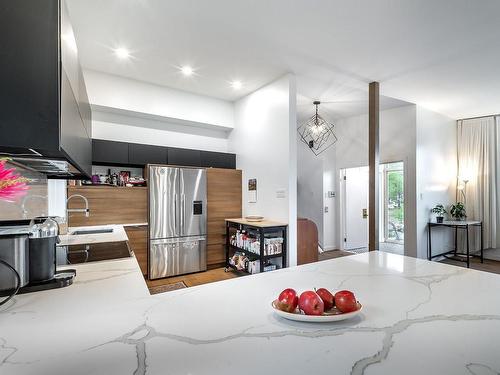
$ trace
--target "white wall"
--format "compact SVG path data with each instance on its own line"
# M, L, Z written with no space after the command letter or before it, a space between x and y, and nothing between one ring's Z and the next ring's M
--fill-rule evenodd
M337 230L337 222L338 218L337 211L337 205L340 195L340 191L337 187L338 177L338 170L336 166L335 150L333 149L324 155L323 160L323 209L327 208L327 212L323 212L323 249L328 250L339 249L339 242L337 238L338 235ZM328 191L331 191L335 193L335 197L327 197Z
M430 211L436 204L442 204L448 206L455 201L455 193L457 170L457 126L455 120L417 106L416 116L417 120L417 147L416 151L417 159L416 163L417 185L417 248L416 254L409 254L424 259L427 255L427 222L431 218ZM440 231L436 229L433 233L433 247L435 251L451 250L453 245L452 231Z
M430 208L439 203L447 205L453 202L455 196L456 166L456 122L447 117L414 105L409 105L380 112L380 162L404 161L405 166L405 255L425 258L427 254L427 225ZM340 120L336 122L336 130L339 141L325 156L324 191L334 184L337 196L334 200L334 216L324 213L324 239L325 247L330 247L333 243L335 248L340 248L341 230L340 226L339 175L340 169L368 165L368 117L364 115ZM448 234L436 232L433 242L436 249L449 249L452 245ZM333 222L335 231L329 230Z
M48 216L58 216L66 219L66 210L67 188L67 180L52 179L48 179L47 182L48 204Z
M84 76L91 105L120 109L164 117L213 125L228 128L234 128L234 110L231 102L156 85L85 69Z
M322 155L316 156L297 136L297 213L298 217L306 218L313 221L316 225L318 229L319 244L323 247L323 227L324 223L323 210L323 159Z
M112 140L137 143L224 152L228 152L228 135L234 126L234 106L231 102L195 94L90 70L86 70L84 74L93 113L92 137L98 139Z
M92 137L98 139L121 141L126 142L146 144L204 150L209 151L228 152L228 139L226 138L207 136L152 128L127 125L93 120L92 123Z
M236 153L237 168L242 170L243 180L243 215L259 214L268 218L289 223L289 265L296 265L296 185L297 181L296 168L296 151L295 76L287 75L235 102L235 126L229 137L229 151ZM250 178L257 178L257 194L258 198L256 203L249 203L247 187ZM278 197L280 191L284 191L284 197Z
M340 169L364 166L368 166L368 115L361 115L335 121L335 129L338 140L336 144L325 153L324 186L325 191L332 190L336 192L336 197L327 199L330 213L324 213L324 243L326 248L340 248L341 233L340 206L340 184L339 177ZM416 121L416 105L409 105L386 110L380 112L380 162L404 161L405 165L405 180L407 181L405 193L406 208L405 225L408 229L405 242L405 248L416 248L416 237L415 232L416 220L415 163Z

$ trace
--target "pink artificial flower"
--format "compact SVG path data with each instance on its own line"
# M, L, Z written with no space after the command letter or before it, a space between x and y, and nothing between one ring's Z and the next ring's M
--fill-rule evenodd
M0 159L0 200L5 200L11 202L18 200L21 197L27 194L27 190L29 190L29 186L26 184L29 180L16 173L16 168L6 168L7 159Z

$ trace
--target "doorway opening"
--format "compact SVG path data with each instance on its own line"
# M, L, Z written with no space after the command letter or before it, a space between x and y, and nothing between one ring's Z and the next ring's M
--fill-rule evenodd
M381 202L379 206L381 218L380 222L380 241L379 248L384 251L404 255L404 222L405 212L404 197L405 193L404 188L404 162L392 162L380 165L380 194Z
M405 204L404 200L405 192L404 165L402 161L380 164L379 175L379 190L380 194L379 209L379 249L387 252L404 255L405 219ZM344 237L340 248L344 250L359 253L368 251L368 209L369 169L366 165L362 167L341 169L340 173L341 189L341 231Z

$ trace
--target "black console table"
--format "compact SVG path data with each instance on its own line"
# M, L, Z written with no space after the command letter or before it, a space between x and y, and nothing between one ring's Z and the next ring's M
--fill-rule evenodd
M449 259L462 261L467 263L467 268L470 268L470 257L480 257L482 264L483 262L483 226L482 221L466 221L443 221L443 223L431 222L428 223L428 260L431 260L437 257L443 256ZM444 227L453 228L455 232L454 250L451 250L443 253L432 255L432 227ZM480 256L470 253L469 234L469 228L477 226L480 230ZM457 242L458 230L464 230L466 233L466 253L459 253L457 247ZM462 259L458 256L465 256L465 260ZM453 254L453 256L449 255Z

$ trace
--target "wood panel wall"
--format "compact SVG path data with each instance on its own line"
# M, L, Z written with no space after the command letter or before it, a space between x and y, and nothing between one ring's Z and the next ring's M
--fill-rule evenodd
M148 223L147 202L147 187L137 187L129 188L105 186L68 186L68 197L74 194L81 194L89 200L90 217L85 217L84 213L78 212L69 214L68 223L69 226L81 226L96 225L117 224ZM85 208L84 202L81 198L75 197L70 200L68 204L68 208Z
M124 226L127 235L130 248L134 251L135 256L138 262L140 268L144 276L147 276L148 270L148 225L144 225L140 226Z
M312 221L308 219L304 218L298 218L297 223L297 264L299 265L309 263L318 262L318 232L316 224Z
M68 226L81 226L115 224L124 224L124 228L129 239L129 246L134 252L140 267L143 274L147 276L148 246L147 187L140 187L126 188L106 186L68 186L68 197L74 194L79 194L85 196L89 202L90 216L86 218L83 212L69 213ZM81 198L75 197L70 200L68 204L68 208L85 208L84 202ZM127 226L127 224L138 224L143 222L147 225L135 226Z
M237 218L242 216L242 170L210 168L207 171L207 266L209 269L223 266L225 262L225 218Z
M369 212L368 216L369 226L368 246L370 251L379 250L379 163L380 159L379 150L380 109L379 86L379 82L371 82L369 85L369 168L369 201L368 208Z

